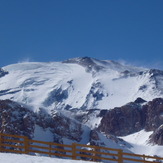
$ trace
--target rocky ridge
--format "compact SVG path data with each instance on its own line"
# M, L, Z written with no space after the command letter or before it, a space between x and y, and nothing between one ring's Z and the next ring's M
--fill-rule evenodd
M105 132L107 134L112 134L118 136L125 136L139 131L143 129L145 129L145 131L154 131L154 133L153 137L156 137L155 133L156 134L159 130L159 134L161 130L160 126L162 126L163 122L163 117L162 119L163 111L163 99L161 98L157 98L143 105L139 103L138 102L138 101L129 103L121 107L117 107L111 110L107 111L106 112L102 119L100 124L98 128L101 132ZM158 142L156 141L151 139L151 142Z

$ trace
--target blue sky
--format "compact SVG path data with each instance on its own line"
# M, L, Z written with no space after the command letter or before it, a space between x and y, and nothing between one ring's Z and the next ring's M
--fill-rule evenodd
M86 56L104 60L124 60L130 63L138 65L161 68L163 69L163 0L0 0L0 66L3 66L21 61L29 60L30 61L62 61L70 58Z

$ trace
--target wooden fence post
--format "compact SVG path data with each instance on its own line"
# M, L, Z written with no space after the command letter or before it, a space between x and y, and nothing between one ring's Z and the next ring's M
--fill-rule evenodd
M49 157L51 157L51 152L52 154L51 150L52 146L50 142L49 147Z
M26 154L29 154L29 141L28 137L24 137L24 149Z
M92 150L96 152L98 150L95 148ZM96 162L96 160L97 159L93 158L93 161ZM96 153L93 153L93 156L96 156Z
M120 150L118 152L118 163L123 163L123 152L124 151Z
M2 135L0 135L0 152L2 152L2 146L3 140L2 139Z
M76 160L76 143L72 143L72 159L75 160Z
M144 163L145 163L145 155L143 153L143 159Z
M97 156L97 157L102 157L97 154L98 152L100 152L100 148L99 149L98 148L96 148L96 146L94 148L95 153L92 155L96 157ZM99 161L96 158L93 158L93 160L95 162ZM98 146L98 147L100 147ZM97 153L96 152L97 152Z

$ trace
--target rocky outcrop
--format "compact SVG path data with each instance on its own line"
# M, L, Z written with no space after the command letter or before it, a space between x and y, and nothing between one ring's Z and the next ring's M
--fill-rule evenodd
M149 73L151 76L152 77L160 76L163 75L163 71L158 69L151 69L150 68Z
M163 145L163 125L162 125L157 129L156 129L152 135L150 137L150 142L154 144Z
M2 133L6 133L11 134L29 136L27 137L31 138L33 137L34 129L34 117L35 117L33 112L32 112L26 108L22 106L17 103L10 100L0 100L0 132Z
M52 124L50 124L50 126L52 129L53 133L54 133L64 138L64 137L68 139L74 140L79 142L81 140L81 136L83 132L82 127L82 125L71 119L66 117L61 114L57 113L56 115L52 117Z
M35 125L37 125L46 130L48 127L54 136L54 142L62 143L62 138L65 138L70 139L76 141L80 141L81 139L82 132L83 132L81 124L65 116L60 113L58 113L50 115L48 114L42 109L37 113L35 113L15 102L10 100L0 100L0 132L2 133L6 133L16 135L22 135L30 137L28 138L33 138L35 129Z
M130 103L121 107L118 107L108 111L104 110L103 112L102 110L100 115L103 116L101 123L98 128L99 131L104 132L107 134L111 134L117 136L123 136L137 132L143 129L147 131L154 131L154 132L151 136L150 142L152 142L156 144L163 145L163 125L162 127L163 121L163 99L161 98L157 98L151 101L144 105L142 105L145 101L145 100L138 98L140 99L135 100L135 102Z
M52 115L47 114L43 109L40 109L40 110L37 115L37 117L36 124L43 128L43 129L50 128L50 129L54 136L54 141L58 143L58 142L62 142L62 138L65 138L70 139L75 141L79 141L81 140L81 136L83 132L81 123L79 123L76 121L70 118L69 118L62 114L58 112L53 112Z
M105 132L106 134L110 134L118 136L123 136L139 131L144 128L145 122L145 115L143 111L141 106L138 104L133 102L131 103L130 103L121 107L117 107L111 110L107 111L101 121L101 123L98 128L101 132Z
M144 104L142 103L148 102L143 99L139 97L133 102L140 104Z
M145 111L146 110L147 110L146 115L145 130L148 131L153 131L155 130L163 124L163 99L161 98L157 98L149 102L148 103L148 104L143 106Z

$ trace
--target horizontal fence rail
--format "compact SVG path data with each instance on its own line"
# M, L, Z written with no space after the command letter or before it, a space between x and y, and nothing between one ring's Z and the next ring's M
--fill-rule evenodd
M29 139L25 136L12 135L1 133L0 134L0 152L6 152L24 154L36 155L40 154L46 156L54 157L67 158L75 160L85 160L99 162L104 162L113 163L111 162L120 163L129 163L133 162L138 163L144 163L159 162L157 163L163 162L163 158L159 157L128 153L123 152L121 149L116 149L104 147L88 145L73 143L70 145L41 141Z

